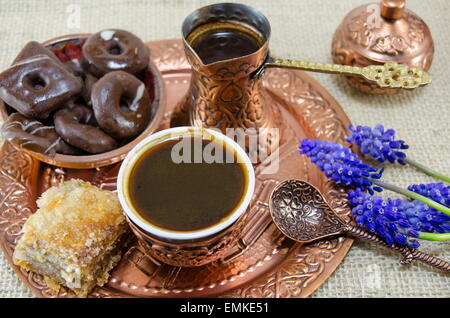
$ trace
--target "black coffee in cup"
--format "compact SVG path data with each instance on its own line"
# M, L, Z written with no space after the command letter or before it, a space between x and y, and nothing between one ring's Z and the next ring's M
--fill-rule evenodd
M174 162L172 149L181 141L180 139L168 140L152 148L141 156L136 162L132 168L129 181L129 192L132 204L144 220L153 225L166 230L179 231L193 231L210 227L222 221L235 211L243 199L248 180L245 166L240 163L234 150L224 144L219 144L215 141L204 140L199 137L185 137L182 142L191 146L191 151L184 162ZM221 151L218 162L207 163L201 158L200 162L194 157L200 153L210 153L205 151L205 147ZM200 149L195 149L195 144L200 145ZM234 160L227 160L230 156ZM187 154L182 154L185 159Z

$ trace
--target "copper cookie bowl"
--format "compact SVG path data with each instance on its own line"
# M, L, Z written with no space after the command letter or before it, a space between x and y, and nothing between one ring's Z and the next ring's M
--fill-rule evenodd
M71 155L59 154L51 155L35 152L27 149L19 148L37 159L48 164L64 168L86 169L107 166L122 161L128 152L140 141L158 128L165 110L166 99L162 77L158 69L150 59L145 76L145 84L148 91L153 99L151 106L152 112L152 116L147 126L142 133L131 141L110 151L98 154L86 155ZM90 34L73 34L71 35L66 35L54 38L42 43L53 50L63 47L69 42L81 47ZM10 113L10 108L0 99L0 118L5 121Z

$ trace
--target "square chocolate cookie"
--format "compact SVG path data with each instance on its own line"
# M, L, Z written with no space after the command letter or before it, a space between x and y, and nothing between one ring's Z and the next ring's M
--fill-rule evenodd
M6 103L20 113L28 117L43 119L48 117L51 112L63 106L64 102L81 92L82 88L82 80L69 72L62 65L46 55L37 55L28 59L18 62L0 74L0 98Z

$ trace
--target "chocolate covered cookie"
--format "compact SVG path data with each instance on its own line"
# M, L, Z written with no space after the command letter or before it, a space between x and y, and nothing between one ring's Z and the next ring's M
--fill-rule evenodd
M34 119L28 118L18 113L14 113L9 116L2 126L1 132L4 138L9 142L17 146L33 151L50 155L54 155L55 153L74 154L80 153L79 150L65 143L57 133L53 126L46 126Z
M7 69L0 74L0 98L10 106L25 116L40 119L47 118L51 112L59 108L67 100L81 92L82 88L82 84L81 80L66 70L65 67L55 61L47 55L37 55L32 57L18 62Z
M54 122L57 133L68 143L89 153L102 153L113 149L117 147L117 142L105 133L99 128L94 126L95 124L95 119L91 109L82 105L76 105L71 108L67 108L57 111L54 116Z
M45 55L49 57L59 64L63 64L61 62L55 54L43 45L35 41L30 41L25 45L19 53L14 60L12 64L15 64L21 61L28 59L37 55Z
M87 70L98 78L108 73L114 71L124 71L132 74L136 74L146 68L149 62L149 49L139 38L130 32L124 30L114 29L108 29L94 34L88 38L82 49L83 55L83 61Z
M151 114L150 106L151 102L144 83L131 74L120 71L109 73L97 81L93 88L91 96L92 105L96 119L100 127L107 133L115 138L122 139L132 138L138 135L147 127Z

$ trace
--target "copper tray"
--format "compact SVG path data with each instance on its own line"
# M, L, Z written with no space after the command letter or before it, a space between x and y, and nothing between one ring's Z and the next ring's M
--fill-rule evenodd
M97 288L91 293L90 297L207 297L211 296L230 297L306 297L318 288L331 274L344 258L354 241L345 237L323 240L313 244L302 245L285 238L273 225L268 209L268 196L277 183L286 179L304 179L317 186L340 215L348 221L350 210L346 205L344 190L325 180L321 173L298 153L298 143L302 138L309 137L344 142L349 119L333 97L313 79L301 71L285 69L269 69L264 78L265 93L272 105L281 112L284 134L280 150L280 169L276 175L261 175L262 166L256 166L256 188L254 197L249 209L249 219L243 231L244 235L234 249L222 260L201 267L183 268L160 264L147 255L135 240L127 249L121 262L111 273L111 279L105 286ZM102 188L114 190L119 164L88 170L65 169L44 164L5 143L0 153L0 244L5 256L19 277L37 297L73 297L72 293L62 288L57 294L48 288L42 276L19 268L11 263L12 254L24 222L36 209L35 200L47 188L69 178L83 178ZM171 113L188 88L190 77L190 67L186 60L180 40L165 40L148 43L152 59L161 71L165 82L167 95L167 110L160 128L168 128Z

